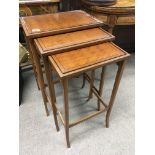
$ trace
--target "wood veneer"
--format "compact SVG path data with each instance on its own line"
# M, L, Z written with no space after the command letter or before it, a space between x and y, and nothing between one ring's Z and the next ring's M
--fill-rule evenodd
M113 61L119 59L124 58L129 56L129 54L112 43L108 42L106 43L104 43L93 46L83 48L75 50L69 51L70 52L61 53L49 56L50 63L55 65L56 71L61 76L67 76L73 73L75 74L76 73L80 71L78 70L82 70L84 71L87 67L92 69L92 64L95 67L99 65L103 62L105 63L109 61Z
M55 54L59 52L64 52L64 50L69 50L92 45L114 40L115 37L109 33L99 28L92 28L94 29L89 29L85 30L77 31L69 33L62 34L51 36L35 39L35 43L41 55L46 55Z
M74 10L76 11L71 11L58 13L42 15L33 16L25 17L21 17L21 23L25 31L25 33L27 37L31 37L33 38L34 36L37 37L50 35L64 33L79 30L96 27L103 25L103 22L102 22L86 13L86 12L79 10Z

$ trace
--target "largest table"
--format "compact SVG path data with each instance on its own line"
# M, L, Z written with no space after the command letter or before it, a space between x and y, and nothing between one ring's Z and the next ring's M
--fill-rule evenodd
M72 11L59 13L42 15L25 17L22 17L20 21L24 30L26 40L30 53L31 61L32 59L33 68L37 82L41 91L45 107L46 113L48 115L49 115L47 105L47 98L45 90L45 83L44 81L42 69L40 61L40 57L34 45L34 39L36 38L59 34L76 31L78 30L82 30L101 26L103 23L95 18L94 18L85 12L83 11L78 10L76 11Z

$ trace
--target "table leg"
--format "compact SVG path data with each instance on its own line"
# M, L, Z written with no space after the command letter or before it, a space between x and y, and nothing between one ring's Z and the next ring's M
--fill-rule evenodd
M108 28L109 26L108 31L109 32L112 34L113 32L113 30L115 26L117 23L117 16L115 15L109 15L107 18Z
M47 97L45 91L45 86L44 82L42 69L41 67L39 55L38 55L35 46L34 48L34 43L32 39L27 41L29 42L28 43L31 51L33 55L34 61L36 67L37 73L37 77L39 81L39 85L42 95L44 103L46 113L47 117L49 114L47 106L47 100L48 102Z
M99 88L99 96L101 97L102 96L103 88L104 84L105 74L106 67L102 67L101 76ZM100 109L100 100L98 98L98 112Z
M91 97L92 98L93 93L92 92L92 87L94 83L95 77L95 70L92 70L91 73L91 80L90 87L88 101Z
M35 77L36 82L37 84L38 90L40 90L39 83L37 76L36 67L35 65L33 56L31 50L30 51L29 49L29 54L32 65ZM29 46L28 42L26 38L25 36L26 44ZM28 48L30 49L30 47Z
M108 129L109 125L109 119L110 115L114 102L116 96L120 81L122 76L126 61L124 60L125 61L121 61L119 64L117 72L115 79L115 81L112 92L109 104L107 113L106 114L106 126Z
M48 84L49 93L50 97L50 100L52 107L54 119L57 131L59 131L59 129L57 117L57 110L55 106L56 102L56 98L55 93L53 81L52 76L53 78L52 73L52 72L50 68L49 67L48 59L47 57L43 57L43 59L45 70L47 80Z
M81 89L82 88L86 87L85 86L85 81L86 81L84 73L83 72L83 77L82 75L83 81Z
M66 137L67 147L69 148L70 147L69 136L69 113L68 98L68 79L63 79L62 82L63 88L64 100L64 104L65 118L65 129Z

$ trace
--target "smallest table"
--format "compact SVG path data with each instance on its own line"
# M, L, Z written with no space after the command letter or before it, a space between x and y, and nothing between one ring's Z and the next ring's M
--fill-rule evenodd
M54 54L50 56L48 56L49 64L46 64L45 67L49 74L48 73L47 78L49 85L49 92L53 108L53 110L54 118L57 130L59 130L56 113L57 114L58 113L63 124L65 128L67 147L70 147L69 136L69 128L74 126L95 116L96 116L101 113L106 112L106 127L110 126L109 125L109 118L112 108L114 101L122 75L126 60L129 56L129 54L114 44L110 42L106 42L108 43L103 43L96 45L91 46L62 53ZM95 112L76 121L71 123L69 123L69 117L68 94L68 80L76 76L82 74L80 73L84 73L85 76L89 83L90 83L92 92L97 98L99 102L102 106L101 108L99 107L97 112ZM109 64L112 64L110 63L115 63L118 65L118 69L115 80L109 104L107 104L103 101L101 96L104 82L104 67ZM61 112L57 109L56 99L53 80L51 78L51 74L53 71L56 73L63 86L64 104L64 108L65 118L63 118ZM96 69L102 67L102 70L100 83L99 90L94 86L92 78L85 72L89 71L93 72Z

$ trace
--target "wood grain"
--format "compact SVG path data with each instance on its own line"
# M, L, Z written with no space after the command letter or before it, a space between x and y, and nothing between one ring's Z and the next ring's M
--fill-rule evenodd
M21 22L26 34L26 36L36 37L37 36L47 36L47 34L58 34L62 33L69 32L80 29L84 29L92 27L97 27L103 24L102 22L95 18L94 18L85 12L80 10L75 10L77 11L71 11L58 13L41 15L34 16L22 17L20 18Z
M84 48L67 52L54 55L51 56L54 60L59 68L63 74L68 72L82 68L88 66L104 61L115 58L120 56L125 55L125 53L108 42L109 43L105 43L97 45Z
M95 11L96 13L99 12L97 13L112 14L118 14L123 15L130 14L134 14L135 10L135 0L117 0L117 3L114 5L109 6L107 7L99 6L91 5L90 2L89 4L87 0L81 0L83 6L87 8L89 10Z
M105 31L100 29L101 28L92 28L94 29L89 29L85 30L77 31L69 33L62 34L51 36L35 39L35 43L37 47L38 48L41 55L45 55L55 54L59 52L59 51L63 51L66 49L72 49L77 47L79 48L84 46L89 45L96 43L110 41L114 40L115 37L109 33Z

